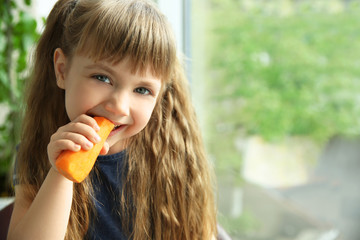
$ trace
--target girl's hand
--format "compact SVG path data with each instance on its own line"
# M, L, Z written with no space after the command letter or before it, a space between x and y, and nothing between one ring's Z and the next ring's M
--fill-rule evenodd
M58 157L62 151L68 150L76 152L80 150L80 149L89 150L93 147L93 145L101 140L99 136L96 132L100 129L96 121L91 117L87 115L83 114L75 119L71 122L61 127L51 136L50 141L47 147L48 157L50 162L52 166L56 169L55 162ZM108 150L108 146L109 145L105 144L100 154L106 154Z

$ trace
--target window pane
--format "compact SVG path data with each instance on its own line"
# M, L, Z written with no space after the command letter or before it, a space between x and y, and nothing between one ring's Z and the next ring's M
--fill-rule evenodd
M360 238L360 196L358 189L360 162L359 138L360 122L359 94L360 90L360 31L358 26L360 5L358 1L322 0L291 1L287 0L258 1L240 0L198 0L192 2L192 64L192 90L203 129L209 154L215 166L219 183L218 190L219 221L234 239L313 240L328 239L340 239L351 240Z

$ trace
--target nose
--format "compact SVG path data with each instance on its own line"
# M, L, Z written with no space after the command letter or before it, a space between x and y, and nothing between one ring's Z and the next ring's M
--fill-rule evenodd
M122 92L114 92L110 97L108 101L106 102L105 109L115 115L126 116L128 116L130 113L130 98L129 94L124 91L120 91Z

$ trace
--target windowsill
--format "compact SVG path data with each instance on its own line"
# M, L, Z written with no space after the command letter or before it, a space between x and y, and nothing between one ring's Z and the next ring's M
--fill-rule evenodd
M14 201L14 197L0 197L0 210L4 208L8 205Z

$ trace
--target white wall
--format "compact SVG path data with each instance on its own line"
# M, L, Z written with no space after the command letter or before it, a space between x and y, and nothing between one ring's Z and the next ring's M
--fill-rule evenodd
M160 9L167 17L169 21L172 26L174 33L175 34L178 48L179 51L184 52L184 17L183 0L158 0L158 5Z

